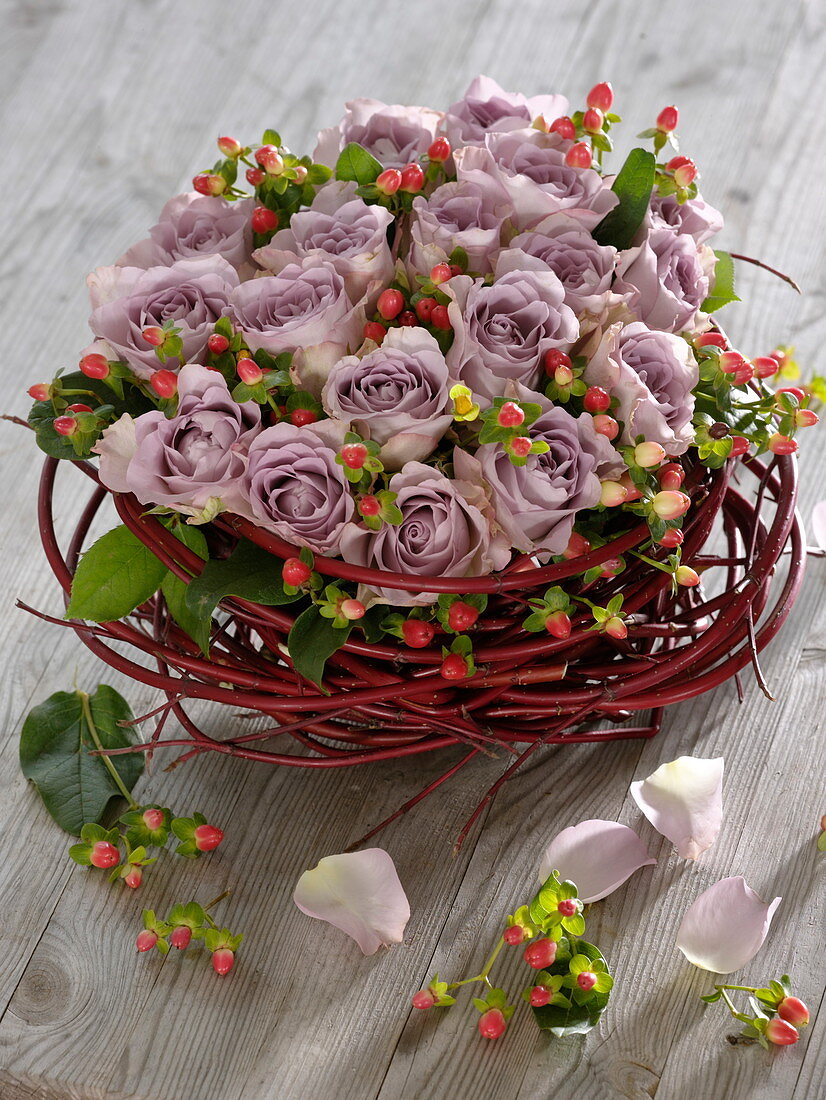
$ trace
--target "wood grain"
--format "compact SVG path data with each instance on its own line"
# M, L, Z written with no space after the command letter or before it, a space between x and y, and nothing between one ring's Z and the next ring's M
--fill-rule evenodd
M148 878L141 901L163 911L172 901L235 890L217 915L247 934L234 975L220 982L198 956L143 958L133 952L140 902L106 886L65 859L65 842L19 774L16 743L25 711L54 690L106 680L127 693L137 713L154 705L152 693L104 670L74 639L13 609L14 597L59 613L58 594L38 548L34 500L39 463L22 429L2 423L0 442L6 523L0 535L0 590L6 676L0 682L0 1093L1 1099L270 1100L318 1095L392 1100L442 1093L480 1100L562 1098L818 1098L824 1094L824 1012L797 1047L771 1054L727 1043L724 1013L699 1002L711 979L688 965L672 945L681 915L699 891L725 875L742 873L761 895L784 895L771 936L750 972L764 977L790 969L813 1010L823 998L824 865L813 844L824 801L823 703L826 692L826 562L813 558L798 609L763 664L779 700L770 704L750 682L741 706L731 685L674 709L654 742L550 748L502 791L456 861L449 856L454 834L502 764L488 759L461 772L439 797L390 827L379 841L395 858L414 910L404 946L365 960L351 941L302 915L289 900L298 875L322 856L340 850L443 769L450 757L318 775L279 772L239 761L203 760L168 774L160 757L140 796L207 814L228 831L221 850L195 866L166 861ZM803 298L747 266L739 271L743 305L731 307L726 326L752 355L789 341L812 367L826 339L826 205L822 200L824 16L823 5L606 0L583 5L572 0L420 0L415 6L365 0L221 3L217 0L1 0L0 139L14 177L5 186L0 288L5 305L0 364L10 412L25 413L24 387L72 361L87 339L84 275L141 237L167 197L210 160L218 132L251 138L273 124L301 151L354 95L446 106L479 70L524 91L561 90L579 99L597 79L612 79L626 123L621 152L665 103L679 103L684 147L701 164L705 195L727 213L723 244L787 269L806 290ZM532 890L540 849L559 829L588 817L617 818L637 828L659 862L592 910L589 926L617 972L617 994L600 1027L585 1038L551 1043L523 1019L500 1044L482 1044L472 1013L456 1008L437 1019L409 1009L409 995L435 971L452 976L480 964L506 913ZM716 845L694 865L678 860L628 799L628 785L683 752L726 759L725 825ZM804 448L802 513L824 496L825 433L813 432ZM61 512L70 518L87 488L70 469L61 479ZM518 988L515 953L501 974ZM216 729L232 717L213 711Z

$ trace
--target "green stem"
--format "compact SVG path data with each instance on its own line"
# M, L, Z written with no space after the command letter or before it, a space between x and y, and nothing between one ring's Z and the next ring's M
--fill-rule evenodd
M204 911L206 912L219 902L231 895L232 891L231 889L227 889L220 894L203 907Z
M747 987L742 985L726 984L716 984L715 988L721 991L728 990L744 991L746 992L755 993L758 991L758 987Z
M670 574L672 571L668 566L661 562L656 561L639 552L633 551L631 552L639 559L653 567Z
M116 768L106 753L100 738L93 718L88 694L79 690L77 694L80 699L83 715L89 728L91 736L103 762L110 774L116 786L133 811L140 808L125 785Z
M500 939L487 961L481 972L478 975L448 984L449 989L456 988L468 984L483 981L490 985L488 976L497 958L505 943L504 938Z

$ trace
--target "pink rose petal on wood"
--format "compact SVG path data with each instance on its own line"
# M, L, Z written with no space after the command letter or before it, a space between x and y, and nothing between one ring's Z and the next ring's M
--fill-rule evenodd
M402 942L404 931L410 916L409 904L391 856L379 847L350 853L338 854L322 858L314 869L305 871L299 879L293 897L295 904L307 915L326 921L352 937L365 955L374 954L380 946Z
M773 915L782 900L779 896L768 905L748 886L742 875L721 880L699 896L686 912L677 935L677 947L693 965L718 974L729 974L742 968L756 955L765 940Z
M577 886L580 899L586 903L600 900L615 890L641 867L655 864L656 860L650 856L638 835L630 828L615 821L592 819L562 830L551 842L544 855L540 865L540 878L543 883L556 869L562 879L572 880Z
M724 764L723 758L703 759L684 756L661 766L645 780L632 783L630 790L636 803L654 827L674 844L679 855L687 859L695 859L713 843L719 831L722 818L722 787Z

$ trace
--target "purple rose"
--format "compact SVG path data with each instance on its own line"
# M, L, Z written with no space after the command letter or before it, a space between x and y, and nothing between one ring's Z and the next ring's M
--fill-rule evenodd
M346 292L344 280L331 264L317 256L307 256L302 262L286 265L279 274L260 277L239 285L231 296L231 312L234 323L253 351L262 348L274 355L288 351L297 353L294 362L297 380L306 388L319 392L331 366L350 350L361 345L364 313L361 303L354 304Z
M232 399L225 381L218 372L190 363L181 368L178 378L178 408L170 419L161 411L150 411L133 420L126 414L106 430L94 450L101 456L100 467L101 481L114 491L133 493L141 503L167 506L184 513L195 515L207 510L234 510L241 500L240 485L249 446L260 430L260 407L254 402L239 404Z
M379 531L372 531L350 523L341 537L341 556L350 563L409 575L452 576L479 576L503 568L510 559L510 551L503 536L493 530L490 505L481 488L465 482L450 479L438 470L417 462L410 462L390 479L389 489L397 494L395 502L404 517L400 525L383 524ZM431 604L438 598L435 593L412 593L399 589L380 588L363 593L369 602L411 606Z
M541 114L549 122L567 114L569 107L567 99L560 95L551 94L527 98L520 93L510 93L503 90L496 81L481 74L473 80L461 100L451 105L445 115L444 129L453 148L470 145L482 145L489 133L503 132L527 127Z
M601 386L619 400L619 407L613 415L624 424L621 444L634 444L640 435L647 441L657 442L671 455L681 455L693 441L694 390L699 380L698 365L688 342L672 333L650 330L644 322L634 322L628 325L614 324L606 331L595 354L586 367L585 378L589 384Z
M148 379L161 365L153 348L143 339L142 332L148 326L162 326L167 321L173 322L183 343L182 357L168 359L164 366L175 371L184 362L199 362L205 357L207 340L213 331L215 322L226 313L230 294L239 282L234 268L219 255L195 260L180 260L167 267L154 267L144 270L134 267L100 267L87 278L93 309L90 319L90 326L95 336L105 341L112 350L111 359L125 360L139 378Z
M508 394L517 400L538 403L544 411L530 427L530 438L550 444L548 452L529 456L525 466L516 466L500 444L480 445L474 456L457 450L455 460L456 475L475 483L483 482L489 488L498 522L515 548L525 553L536 553L544 560L563 551L567 545L578 512L595 506L600 500L601 479L613 477L625 470L625 463L606 438L596 432L591 414L583 413L576 419L561 406L554 405L544 396L517 385Z
M619 255L614 291L626 297L629 307L636 316L652 328L673 332L691 331L697 325L699 308L709 293L709 273L713 268L714 254L706 245L699 248L689 234L676 233L670 228L650 229L641 244L625 251Z
M646 227L655 228L670 227L674 232L691 235L699 246L723 229L723 215L699 196L679 204L674 196L660 196L655 192L652 196L650 209L646 219Z
M611 289L617 252L613 247L599 245L580 223L564 214L556 214L542 221L530 231L519 235L511 241L511 246L543 261L559 278L565 291L565 301L577 315L585 313L599 316L608 304L611 297Z
M544 353L551 348L570 348L579 335L579 326L572 310L564 302L564 289L558 277L539 261L518 249L507 249L498 256L495 282L491 285L459 275L444 285L444 289L455 297L447 309L456 336L446 358L452 376L459 377L485 404L503 394L508 380L533 388L542 374Z
M349 297L354 302L362 298L372 286L377 297L380 287L391 281L394 269L392 256L387 240L387 226L393 222L393 215L384 207L366 204L356 193L356 183L332 181L319 189L310 208L293 215L289 227L276 233L269 243L255 252L255 259L265 268L276 273L308 256L316 256L327 261L342 277Z
M452 414L448 411L448 370L444 357L432 335L420 327L397 327L389 330L380 347L361 358L350 356L341 359L332 369L322 392L322 402L329 415L348 424L363 437L373 440L381 446L380 458L387 469L399 469L405 462L424 459L431 453L452 422Z
M283 421L261 432L251 446L242 486L245 502L238 511L293 545L306 547L319 554L337 554L342 530L355 513L355 504L342 466L336 463L336 452L321 435L306 427L298 428Z
M320 131L313 160L334 168L340 153L347 144L355 142L367 149L385 168L392 167L400 168L422 156L432 142L443 117L441 113L425 107L397 105L388 105L378 100L360 98L346 104L346 113L339 125Z
M251 215L255 204L253 199L230 202L220 197L204 196L192 191L173 197L162 210L158 224L151 228L149 237L130 248L117 262L117 266L145 268L157 266L168 266L181 259L195 259L208 255L219 255L245 275L251 276L253 272L251 261L252 243Z
M506 191L492 178L480 173L475 181L449 182L435 189L428 199L418 195L413 201L412 241L411 254L413 268L420 272L429 272L435 264L442 262L459 246L467 252L469 269L480 274L492 271L499 250L502 224L512 211Z
M572 143L553 133L549 135L533 128L488 135L485 147L469 147L458 150L454 155L458 179L476 180L479 173L493 176L508 192L514 211L514 221L518 228L526 230L548 215L563 212L579 221L585 229L592 230L620 200L597 170L574 168L566 164L565 156Z

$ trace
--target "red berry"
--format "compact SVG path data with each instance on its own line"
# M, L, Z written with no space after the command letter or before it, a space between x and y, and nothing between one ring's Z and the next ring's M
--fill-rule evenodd
M553 121L548 132L559 134L564 139L573 141L576 137L576 129L572 119L568 116L562 116Z
M677 107L673 106L667 106L661 110L656 119L656 128L663 133L670 133L677 129L679 118L679 113Z
M775 1045L791 1045L797 1042L799 1038L799 1034L796 1028L790 1023L780 1017L776 1017L768 1021L765 1031L765 1036L768 1041Z
M604 115L600 109L594 107L590 107L584 113L582 125L586 132L593 134L601 132L604 122Z
M158 941L158 936L156 932L152 930L145 929L140 932L136 939L136 947L139 952L145 952L151 950Z
M212 966L214 971L219 975L224 976L233 968L235 959L234 952L227 948L223 948L217 950L212 953Z
M150 378L150 386L161 398L166 399L170 398L176 394L177 390L177 376L171 371L164 368L153 373Z
M214 825L206 824L195 827L193 840L194 839L195 847L200 851L210 851L216 849L222 842L224 835L223 831Z
M451 146L448 140L444 137L438 137L432 142L427 151L427 155L430 160L438 163L442 163L448 160L451 154Z
M164 344L166 337L166 333L159 326L148 326L142 330L142 337L146 343L153 347L159 347Z
M461 654L455 653L450 653L444 660L441 666L440 672L443 678L450 680L457 680L466 678L468 674L468 668L466 660Z
M28 389L28 394L34 401L45 401L49 399L50 393L50 386L44 382L40 384L35 384Z
M775 433L770 438L768 444L769 449L775 454L780 455L787 455L794 454L798 448L798 444L796 440L783 435L779 433Z
M602 82L597 84L590 90L586 99L587 106L591 108L596 108L603 112L609 112L614 102L614 96L612 85L608 82Z
M226 157L231 158L235 158L240 155L242 147L240 143L235 138L228 136L222 136L217 139L217 144L220 152Z
M522 436L517 437L510 441L510 448L513 454L517 457L526 457L531 451L532 444L530 438Z
M267 144L260 147L255 153L255 159L266 171L270 175L280 175L284 167L284 162L279 152L277 147L271 144Z
M451 277L454 277L463 274L463 270L461 266L457 264L452 264L448 266L450 267Z
M371 321L364 324L363 334L365 339L371 340L380 345L387 332L386 327L379 322Z
M425 297L420 299L415 306L415 310L418 317L422 322L427 323L431 320L432 311L437 304L436 300L430 297Z
M546 937L541 937L530 944L526 947L523 956L525 961L531 968L539 970L544 969L554 962L557 952L557 943Z
M68 406L67 411L70 412L75 413L92 412L92 408L86 404L80 403L75 403Z
M361 515L370 517L378 515L381 509L380 503L377 497L373 495L364 495L359 502L359 510Z
M601 413L605 412L610 408L611 398L608 392L603 388L596 386L590 386L586 391L583 400L583 404L586 411L593 413Z
M513 925L505 929L502 937L505 943L511 946L520 946L525 940L524 929L519 925Z
M749 363L745 363L742 367L733 373L732 378L733 385L742 386L746 385L754 378L754 371L753 366Z
M684 537L683 532L677 528L669 528L658 541L659 545L668 548L674 548L682 544Z
M593 424L597 433L604 435L607 439L612 440L617 436L619 429L618 422L611 416L604 414L599 414L594 417Z
M392 168L384 170L376 179L375 184L380 193L388 196L394 194L400 189L402 182L402 173L397 169Z
M570 637L572 626L569 616L564 611L558 611L546 617L544 625L546 630L553 636L559 639L564 639Z
M721 349L725 350L728 346L727 340L722 333L712 331L697 336L694 340L694 344L696 348L703 348L709 346L715 346Z
M718 359L718 364L721 370L726 373L735 373L748 363L744 356L739 352L735 350L730 350L722 352Z
M559 913L566 917L575 915L578 911L578 907L575 899L571 898L569 899L562 899L557 906Z
M700 578L697 572L691 567L687 565L681 565L674 571L674 577L678 585L689 587L695 586L700 583Z
M253 359L248 357L243 357L238 359L236 366L236 371L240 379L246 384L250 386L258 384L263 379L263 371Z
M665 490L656 494L652 501L652 508L656 515L665 520L673 520L685 514L690 506L691 502L689 497L684 493L674 490Z
M260 168L248 168L245 174L247 182L254 187L258 187L266 178L266 173Z
M362 442L343 445L340 452L344 465L351 469L361 469L368 457L368 452L366 447Z
M597 981L597 977L595 973L589 971L585 971L578 974L576 979L576 983L579 988L584 991L590 991L595 985Z
M108 360L101 354L91 353L82 357L79 363L79 368L84 375L91 378L101 380L107 378L110 372L110 368Z
M548 1003L552 995L551 990L541 985L537 985L532 988L529 996L531 1007L542 1007Z
M697 176L697 170L696 166L690 158L683 156L678 156L669 161L665 168L673 173L675 183L680 187L688 187Z
M500 407L497 418L497 423L502 427L511 428L520 426L525 421L525 414L518 404L511 401L507 401Z
M192 929L186 925L179 925L174 928L169 938L170 945L179 950L183 950L187 948L192 938Z
M806 395L805 391L799 387L781 387L776 390L776 394L787 393L794 397L799 401L803 401L805 399Z
M108 869L117 865L120 861L120 854L118 848L110 842L106 841L97 841L92 846L90 854L90 863L94 866L101 869Z
M425 181L425 176L422 167L416 163L410 163L403 168L401 172L401 177L400 190L405 192L414 193L421 191Z
M447 281L452 277L450 264L443 262L434 266L430 272L430 280L435 285L439 285Z
M227 186L226 180L221 175L213 173L203 173L193 177L192 184L194 189L201 194L209 196L216 196L222 194L225 190Z
M133 866L123 878L125 885L132 889L137 889L140 885L142 880L143 872L141 866Z
M364 604L357 600L351 598L343 600L340 604L338 609L341 615L346 619L350 621L358 620L364 616L366 612Z
M164 823L165 817L164 813L161 809L155 808L148 808L143 812L142 817L144 823L147 828L154 831L162 827Z
M58 434L65 436L71 436L77 431L78 423L74 417L68 416L59 416L53 422L53 427Z
M565 550L563 552L562 557L567 560L582 556L590 551L591 545L588 539L576 532L572 532Z
M592 154L588 145L583 142L578 142L571 146L565 157L565 163L570 167L581 169L590 169L592 164Z
M411 648L424 648L429 646L435 634L435 625L423 620L409 619L403 622L401 627L403 639L406 645Z
M229 346L229 341L225 336L219 333L213 333L209 338L207 342L209 351L215 354L221 354L227 350Z
M664 465L657 470L657 477L660 485L663 489L672 490L679 489L684 479L685 473L681 465L677 463L672 462Z
M611 508L620 506L626 501L628 494L627 488L618 481L610 480L606 480L601 483L601 491L600 502L603 506Z
M482 1014L478 1022L478 1029L481 1035L488 1039L498 1039L503 1035L507 1027L507 1023L501 1010L493 1008L488 1010Z
M750 445L748 438L736 435L732 437L732 448L729 454L733 457L738 457L748 452Z
M602 562L600 568L602 577L610 578L619 575L623 570L624 564L621 558L617 557L613 557Z
M451 323L449 317L447 305L437 304L432 310L430 320L431 325L437 329L446 331L451 328Z
M807 427L816 425L819 421L819 417L812 409L799 409L795 415L795 423L797 427Z
M399 324L404 327L414 327L418 325L418 318L416 313L411 310L405 310L398 316Z
M317 422L318 418L317 414L311 409L303 408L299 408L292 411L289 415L289 419L292 424L297 427L302 427Z
M251 218L251 225L254 232L258 234L265 234L274 231L277 227L279 223L278 213L263 206L258 206L253 211Z
M754 358L752 362L756 374L759 378L764 379L775 376L779 369L779 365L776 359L769 356Z
M627 627L624 621L617 616L613 616L604 625L604 632L611 637L620 640L627 638Z
M546 373L549 377L554 378L557 371L562 368L572 369L572 362L569 356L558 349L554 348L548 350L544 356L544 368Z
M639 467L646 469L661 465L666 456L665 450L658 442L648 441L637 444L634 450L634 460Z
M282 578L284 583L294 587L299 587L310 579L312 572L311 567L299 558L294 557L285 560L282 569Z
M387 320L391 320L398 316L404 307L404 298L401 292L395 289L387 289L381 293L378 299L377 308L382 317Z
M436 999L433 993L428 989L419 990L412 998L412 1004L414 1008L421 1010L426 1010L434 1006Z
M462 601L455 601L450 607L448 613L448 624L451 629L457 632L462 632L472 627L478 619L479 614L479 610L475 607Z
M806 1005L798 998L791 996L783 999L777 1007L778 1016L783 1020L797 1028L808 1025L810 1018L810 1014Z

